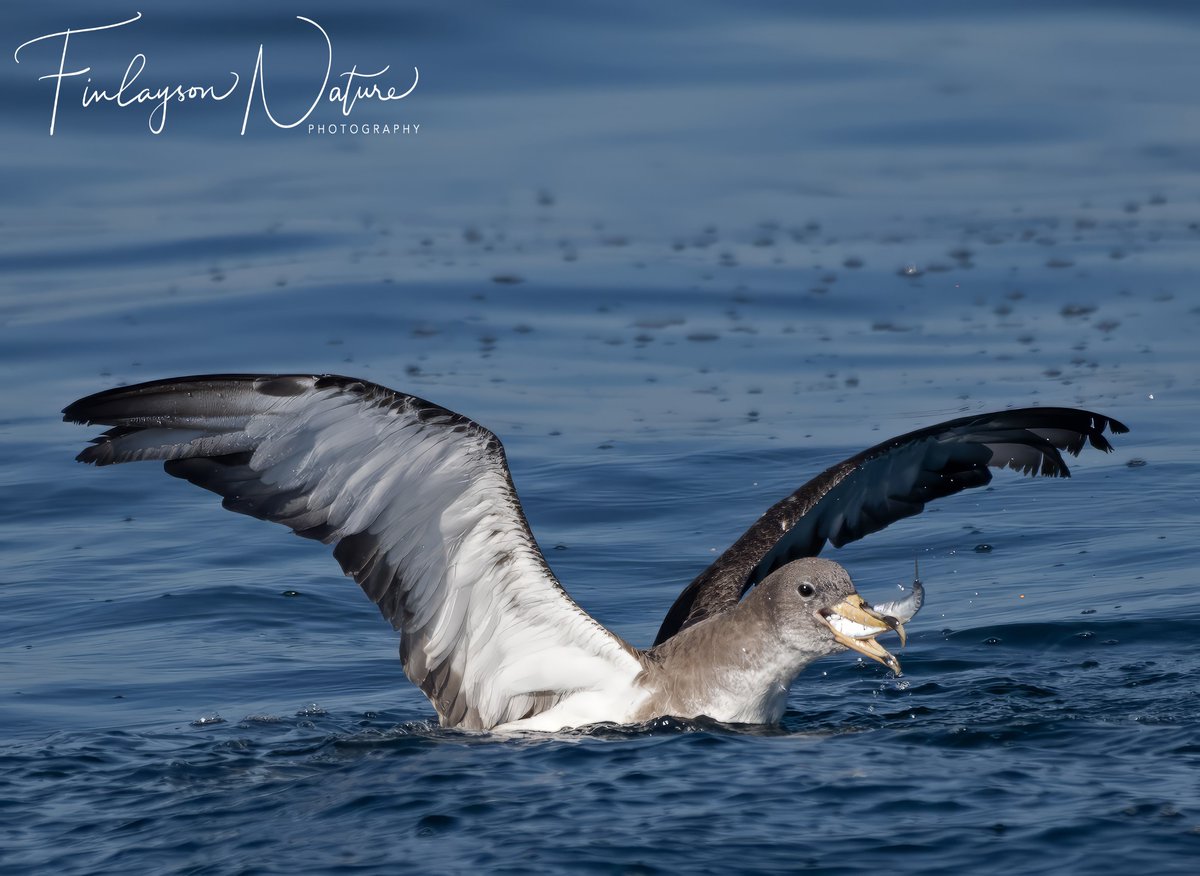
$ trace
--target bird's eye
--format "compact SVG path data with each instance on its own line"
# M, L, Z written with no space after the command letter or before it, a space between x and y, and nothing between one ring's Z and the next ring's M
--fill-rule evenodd
M811 583L807 581L803 581L798 587L798 593L804 598L810 598L815 594L815 589Z

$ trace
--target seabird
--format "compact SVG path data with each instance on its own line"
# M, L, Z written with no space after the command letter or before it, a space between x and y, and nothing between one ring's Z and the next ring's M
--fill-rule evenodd
M399 632L403 670L431 701L443 726L480 730L556 730L602 722L636 723L662 716L709 718L728 723L775 723L782 717L792 680L813 660L849 648L899 671L898 660L876 640L884 632L899 633L922 604L920 582L900 601L873 607L858 594L845 568L816 556L827 542L838 548L923 509L927 502L990 482L992 468L1009 468L1026 475L1070 476L1060 450L1077 456L1086 442L1106 453L1112 449L1103 432L1125 433L1125 425L1097 413L1067 408L1025 408L962 417L892 438L833 466L766 511L732 546L685 588L669 610L651 649L637 649L598 623L567 594L550 569L527 524L499 439L474 421L430 402L365 381L336 375L212 375L161 380L108 390L77 401L62 411L67 422L110 426L76 458L97 465L161 459L167 472L223 496L224 508L289 526L296 534L333 545L334 557Z

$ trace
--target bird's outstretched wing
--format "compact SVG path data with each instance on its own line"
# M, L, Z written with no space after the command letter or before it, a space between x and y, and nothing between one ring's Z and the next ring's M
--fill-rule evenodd
M656 638L656 645L684 628L735 606L745 592L781 565L798 558L817 555L828 541L838 548L923 510L927 502L990 482L990 468L1010 468L1027 475L1066 477L1070 474L1060 450L1077 456L1086 442L1107 453L1113 449L1104 435L1105 428L1115 434L1129 431L1122 423L1092 412L1067 408L1024 408L955 419L893 438L836 464L775 505L681 593L669 611Z
M406 673L431 699L444 725L484 729L541 713L569 693L601 686L614 676L634 675L642 668L632 649L579 608L555 579L529 530L498 438L475 422L426 401L359 380L337 376L216 375L163 380L110 390L79 400L63 410L66 421L112 426L77 457L98 466L138 460L164 460L166 472L222 495L225 508L288 526L300 535L334 545L334 557L402 634L401 653Z

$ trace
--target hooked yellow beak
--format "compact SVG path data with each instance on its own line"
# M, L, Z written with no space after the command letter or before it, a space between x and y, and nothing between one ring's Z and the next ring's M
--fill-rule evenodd
M907 638L903 625L894 618L882 615L873 609L857 594L853 594L831 609L825 609L815 612L816 618L828 626L839 643L883 664L897 674L901 672L899 661L876 641L875 637L883 632L894 631L899 635L903 647Z

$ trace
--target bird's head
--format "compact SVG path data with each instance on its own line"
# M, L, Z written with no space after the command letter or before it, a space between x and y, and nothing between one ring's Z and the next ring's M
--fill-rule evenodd
M889 613L884 613L871 606L857 593L849 575L843 567L832 561L810 557L793 561L774 571L753 589L746 600L753 600L769 612L776 625L777 634L798 650L818 656L849 648L883 664L899 674L900 662L875 640L880 633L896 632L904 644L905 632L902 624L911 617L919 606L919 592L916 588L908 601L888 604Z

